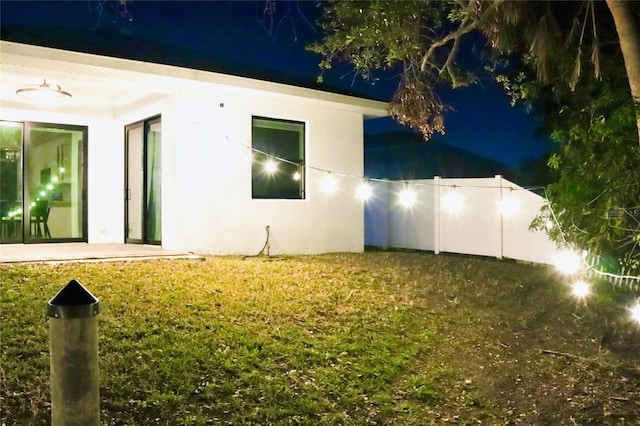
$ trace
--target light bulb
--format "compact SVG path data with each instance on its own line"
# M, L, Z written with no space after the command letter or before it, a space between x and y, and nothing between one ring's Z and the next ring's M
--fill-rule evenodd
M518 212L519 208L518 204L516 200L510 196L508 196L502 200L500 204L500 211L505 217L510 218L514 217Z
M328 194L331 194L336 191L337 187L337 182L335 178L330 174L328 174L322 179L321 183L321 187L324 192Z
M272 159L268 159L264 164L263 166L266 173L270 175L271 175L277 172L278 166L276 161Z
M591 293L589 284L583 281L580 280L575 282L572 286L572 293L575 297L579 299L583 299L585 298Z
M365 201L371 198L373 194L373 188L368 183L364 182L362 182L358 187L356 191L357 193L357 197L362 200Z
M464 203L463 199L462 194L454 189L445 194L442 201L444 210L452 214L457 214L462 210Z
M580 257L576 253L571 251L566 250L559 253L556 258L555 264L558 269L565 274L570 275L576 273L580 269L581 261Z
M409 188L404 188L399 194L399 203L403 206L409 208L407 207L412 207L416 202L416 193L412 190Z
M630 308L629 308L631 319L635 322L640 323L640 302L639 302L634 306Z

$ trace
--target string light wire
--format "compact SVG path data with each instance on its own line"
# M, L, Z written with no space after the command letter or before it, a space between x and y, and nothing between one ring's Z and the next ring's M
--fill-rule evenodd
M458 188L496 189L504 191L508 189L510 194L514 191L529 191L531 192L542 191L547 202L547 207L552 219L553 225L557 227L564 247L570 247L556 214L549 200L546 188L542 186L515 187L511 186L502 187L489 185L459 184L451 184L437 183L433 182L412 182L410 187L431 187L450 188L454 190ZM390 184L399 184L406 188L408 182L404 181L393 181L383 178L378 178L366 177L353 174L339 172L306 164L302 164L280 157L271 154L246 144L232 140L227 136L224 138L229 142L243 147L253 152L265 155L271 160L285 163L309 170L317 171L335 177L335 176L356 179L360 181L373 182L378 182ZM586 263L583 257L582 262L586 269L598 275L619 280L637 280L640 284L640 276L622 275L601 271Z

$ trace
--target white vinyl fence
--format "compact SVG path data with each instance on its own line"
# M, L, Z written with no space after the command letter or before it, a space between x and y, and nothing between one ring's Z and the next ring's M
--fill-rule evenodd
M530 231L528 227L545 202L544 198L509 181L498 175L493 178L448 179L440 178L406 181L377 181L372 183L374 196L365 204L365 244L369 246L423 250L510 258L538 263L553 264L558 251L555 244L549 240L545 231ZM415 192L415 204L411 206L401 205L399 193L406 189Z

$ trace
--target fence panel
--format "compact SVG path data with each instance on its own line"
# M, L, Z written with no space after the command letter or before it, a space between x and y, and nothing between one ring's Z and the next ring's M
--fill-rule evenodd
M439 216L440 251L456 253L500 257L501 253L499 204L500 196L500 180L493 178L473 178L471 179L441 179L438 188L440 200L440 210L436 212ZM452 205L460 207L455 210Z
M529 226L545 202L544 198L517 185L503 178L502 189L502 200L503 208L501 213L503 230L503 257L545 264L553 264L558 252L556 244L549 239L544 230L529 230Z
M428 250L434 250L434 209L433 205L434 193L433 180L414 180L406 184L402 183L394 183L390 188L390 242L392 247L409 249ZM399 201L400 192L405 189L415 192L416 202L413 206L402 206Z
M554 243L549 240L544 231L529 231L529 225L545 202L543 198L497 175L493 178L447 179L420 180L401 182L374 182L374 197L365 204L365 244L382 247L414 249L510 258L532 262L552 264L558 252ZM398 198L399 192L405 188L413 190L416 195L416 204L410 207L400 205ZM456 200L458 209L452 208L451 199Z
M383 182L375 181L370 183L373 196L365 202L364 211L365 241L365 245L384 248L390 248L390 214L392 209L389 203L390 199L389 189L391 182Z

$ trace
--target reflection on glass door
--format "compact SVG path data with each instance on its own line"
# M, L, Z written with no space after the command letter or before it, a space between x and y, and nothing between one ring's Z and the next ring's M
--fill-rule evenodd
M133 124L126 127L126 194L126 212L125 239L127 243L161 244L161 231L161 122L160 117Z
M86 218L85 184L86 180L85 155L86 128L57 125L26 124L27 150L25 173L25 211L28 212L29 221L24 220L25 240L40 242L53 240L78 241L86 240Z
M146 161L146 179L145 212L146 242L161 243L161 141L161 121L158 119L148 123L146 134L146 147L145 151Z
M23 239L22 232L22 204L23 200L22 191L22 178L23 124L3 121L0 124L0 243L21 243Z
M0 241L4 243L80 241L87 241L86 210L86 127L49 124L0 122Z

